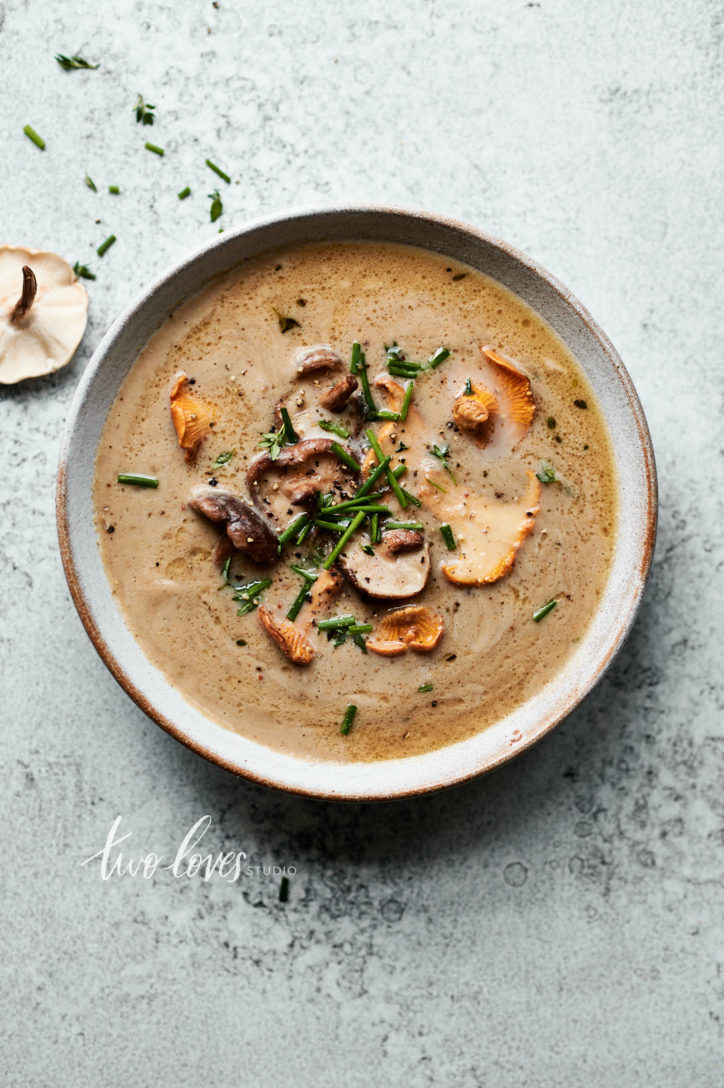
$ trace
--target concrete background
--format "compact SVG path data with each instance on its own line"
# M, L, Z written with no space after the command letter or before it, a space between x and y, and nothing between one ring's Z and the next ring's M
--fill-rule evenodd
M718 1086L724 1082L724 947L722 943L724 780L721 668L722 318L722 123L724 7L710 0L472 2L231 3L118 0L114 5L13 0L0 6L3 88L0 103L0 240L50 247L95 269L88 331L71 369L2 393L0 556L2 916L0 1080L4 1086L309 1085L648 1086ZM218 183L203 165L208 154L234 176L231 187L220 183L226 226L295 203L352 199L396 202L456 215L511 241L541 261L573 289L608 331L631 370L652 426L661 482L660 534L650 589L626 651L587 703L541 745L490 778L430 799L372 807L316 804L252 788L185 751L140 713L108 675L81 628L62 577L52 515L58 438L79 376L112 317L165 265L212 234L207 196ZM278 876L238 881L126 877L106 881L82 860L101 848L112 820L121 813L129 854L173 854L187 829L206 812L214 818L206 846L247 852L253 864L296 866L287 905L278 903ZM58 50L102 61L99 71L64 73L52 60ZM158 107L154 128L136 126L131 108L138 91ZM48 141L42 154L21 133L29 121ZM119 239L102 261L93 250L112 231ZM162 160L142 149L148 138L167 148ZM194 196L181 204L174 194L188 183ZM100 192L83 187L88 171Z

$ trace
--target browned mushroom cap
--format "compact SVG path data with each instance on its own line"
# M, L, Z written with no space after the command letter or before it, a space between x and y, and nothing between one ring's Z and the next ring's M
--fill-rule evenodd
M234 547L255 562L261 564L274 563L278 557L277 538L267 524L254 509L234 495L211 487L197 488L187 504L194 510L216 523L224 523L227 535Z
M361 592L376 599L403 600L419 594L426 585L430 571L429 548L419 532L414 535L420 538L418 543L408 539L400 550L400 542L397 532L383 535L383 540L375 549L372 556L360 547L360 537L353 540L339 558L338 563L346 578ZM363 536L361 543L368 546L369 540ZM389 542L388 537L396 538Z
M310 347L303 348L298 351L295 358L295 368L298 375L305 376L321 372L338 371L344 369L344 363L341 357L330 347L326 345L318 345Z
M354 375L348 374L342 378L320 397L319 402L320 406L336 413L343 411L349 400L358 387L358 380Z
M452 412L454 421L461 430L474 433L479 435L484 432L491 414L497 407L496 399L488 390L477 384L471 383L471 393L464 392L454 400Z
M259 620L263 628L291 662L297 665L305 665L310 663L314 656L315 652L302 630L286 618L275 617L266 606L260 605L257 611Z
M424 545L424 537L422 533L416 530L404 529L399 529L385 533L382 544L387 552L392 555L419 550Z
M332 451L334 440L327 438L309 438L283 448L275 461L267 452L256 458L247 469L247 484L255 505L279 524L284 524L297 513L289 508L293 506L305 506L319 492L334 492L341 498L354 492L356 479L355 474L340 461Z

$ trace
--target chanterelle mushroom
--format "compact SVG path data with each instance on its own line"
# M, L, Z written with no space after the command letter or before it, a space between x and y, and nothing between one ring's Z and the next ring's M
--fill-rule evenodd
M456 398L453 404L452 412L454 421L461 430L473 433L480 436L484 433L491 414L497 407L496 398L483 386L470 382L470 392L465 391Z
M444 618L426 606L409 606L388 613L381 619L376 628L365 640L368 649L383 656L396 656L405 652L409 649L426 653L430 652L438 645L444 634Z
M496 414L505 425L510 429L514 445L520 442L530 428L535 412L536 407L531 388L530 378L509 359L490 347L481 347L482 356L492 367L492 382Z
M205 401L190 391L188 377L181 371L175 378L170 394L171 416L179 444L184 451L187 461L193 460L202 442L208 433L214 418L213 410Z
M315 651L303 631L292 622L282 617L275 617L271 611L264 605L260 605L257 611L259 621L267 633L292 663L299 665L305 665L310 663L314 657Z
M235 548L255 562L264 565L274 563L278 557L277 539L264 519L251 507L236 496L213 487L200 487L195 490L188 504L194 510L216 523L224 523L227 536Z
M446 554L451 557L442 567L443 574L453 583L464 585L485 585L497 581L510 571L522 542L532 532L539 509L541 485L533 472L528 471L528 485L525 492L517 501L509 503L487 498L463 486L449 486L449 480L443 477L438 482L430 475L419 491L420 498L442 521L451 524L458 551ZM436 482L441 484L444 479L445 494L434 486Z
M370 546L369 537L363 536L354 539L338 559L339 566L349 581L361 592L376 599L403 600L419 594L426 585L430 571L429 548L421 534L412 531L401 540L402 532L383 534L382 542L374 548L374 554L369 554L359 545Z
M2 244L0 248L0 383L8 384L54 372L70 361L83 335L87 320L88 298L85 288L78 282L70 265L61 257L49 252Z
M341 500L355 491L355 474L331 451L335 440L326 438L309 438L283 448L274 461L268 453L260 455L250 465L247 471L247 484L255 505L281 526L299 513L290 508L307 506L318 493L334 492Z

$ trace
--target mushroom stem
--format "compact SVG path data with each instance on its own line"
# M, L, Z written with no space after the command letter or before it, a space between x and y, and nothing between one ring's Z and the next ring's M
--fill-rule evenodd
M16 322L23 318L30 310L36 296L37 288L37 281L35 275L29 266L25 265L22 268L23 280L22 293L13 310L10 318L11 322Z

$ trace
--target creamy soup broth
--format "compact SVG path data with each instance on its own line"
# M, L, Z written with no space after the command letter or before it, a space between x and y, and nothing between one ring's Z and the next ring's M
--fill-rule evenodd
M301 245L252 259L211 284L171 316L145 348L127 377L106 422L97 457L94 495L99 545L112 590L135 637L149 657L186 698L224 726L275 749L310 759L370 760L412 755L451 744L484 729L536 693L564 664L591 621L607 577L615 527L615 477L607 431L582 370L554 332L516 296L479 272L416 248L370 243ZM256 610L242 616L211 555L223 529L188 507L192 489L209 481L248 500L246 471L272 426L272 406L284 397L294 421L314 402L315 384L295 382L295 354L306 345L328 344L348 362L353 341L363 344L371 380L385 368L385 347L396 342L408 359L426 361L443 344L451 354L439 367L416 378L412 405L424 420L424 440L449 446L446 467L436 458L435 480L472 488L494 505L519 502L544 462L557 478L540 486L539 512L508 573L488 586L453 585L440 571L454 556L441 537L434 497L413 452L403 484L411 494L426 489L431 503L401 511L389 495L384 500L398 520L422 522L430 548L430 577L422 593L409 602L369 600L345 580L329 612L376 625L388 610L406 603L428 606L444 619L444 636L432 652L387 657L363 651L350 639L337 648L317 629L309 633L315 659L301 668L285 658L263 628ZM536 408L531 427L514 448L495 432L485 445L451 426L451 404L469 377L475 385L485 377L481 344L503 353L527 374ZM169 392L180 370L193 381L188 391L214 406L215 421L194 459L186 461L170 419ZM264 606L282 616L303 584L288 563L306 561L310 540L266 570L237 555L229 567L235 584L268 575L274 580L263 596ZM156 490L118 484L117 475L131 471L159 478ZM352 729L343 737L338 728L347 704L359 707ZM558 603L539 623L532 614L550 599ZM214 458L233 449L231 461L214 468ZM279 315L299 322L282 333ZM405 441L405 426L399 425L391 441ZM376 402L385 405L384 391L372 384ZM350 407L336 419L355 423ZM296 403L302 385L310 391Z

